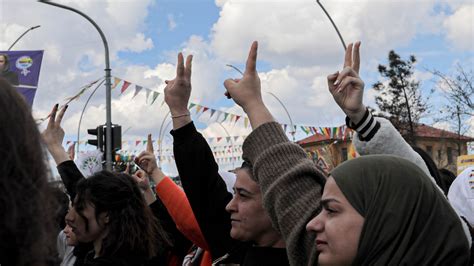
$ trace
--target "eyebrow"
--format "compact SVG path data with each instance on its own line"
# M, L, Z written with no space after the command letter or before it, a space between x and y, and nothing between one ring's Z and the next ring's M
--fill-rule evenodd
M243 192L250 195L251 195L255 194L243 188L238 188L234 187L233 190L234 188L234 192L238 192L241 193Z
M341 203L341 202L335 199L331 198L329 199L325 199L321 200L321 205L325 207L329 205L328 204L332 202Z

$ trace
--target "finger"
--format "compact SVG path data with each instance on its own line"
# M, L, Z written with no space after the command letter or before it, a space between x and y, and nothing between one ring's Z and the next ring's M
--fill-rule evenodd
M340 84L342 81L344 79L349 76L352 77L358 77L358 74L350 67L345 67L339 74L336 81L334 82L334 86L340 86Z
M153 146L151 134L148 134L147 143L146 151L152 153L153 153Z
M363 85L363 83L361 79L360 78L352 77L347 77L343 79L340 85L337 89L337 92L341 92L347 89L349 85L357 86L358 85Z
M182 54L181 51L178 55L177 70L177 77L181 77L184 76L184 59Z
M188 80L192 79L191 78L192 70L192 63L193 55L188 55L186 59L185 75Z
M256 71L256 62L257 58L258 42L256 41L254 41L251 46L251 47L247 60L246 64L246 68L245 73L248 74L255 73Z
M360 54L359 50L361 43L359 40L358 42L356 42L354 46L353 57L352 67L356 73L359 73L360 65Z
M224 87L225 87L228 92L230 88L231 90L236 84L236 82L232 79L226 79L224 82Z
M347 48L345 53L344 68L347 67L351 67L352 65L352 49L353 45L354 44L350 43Z
M48 127L52 126L53 124L54 126L54 123L57 111L59 105L57 104L55 104L50 114L49 118Z
M336 72L327 76L328 86L329 89L332 94L333 92L336 87L334 84L337 79L338 75L339 75L339 71Z
M68 105L64 105L66 106L62 107L60 111L56 120L56 123L59 127L60 126L64 115L66 110L68 107Z

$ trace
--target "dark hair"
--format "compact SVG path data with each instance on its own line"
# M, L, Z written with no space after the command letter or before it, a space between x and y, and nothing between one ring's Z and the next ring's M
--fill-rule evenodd
M441 180L442 179L446 189L446 193L448 192L451 185L454 181L456 179L456 175L452 172L447 169L443 168L438 170L441 176Z
M103 241L99 256L123 256L144 257L149 258L156 255L163 250L157 250L158 246L164 248L169 241L157 219L153 215L150 208L147 206L140 190L133 179L128 174L110 172L104 170L78 182L76 198L74 202L74 209L84 218L82 212L88 203L92 205L95 209L96 219L100 213L107 212L109 219L107 226L109 231Z
M0 156L3 160L0 164L0 263L6 265L21 265L42 264L52 260L51 254L55 249L55 240L56 236L53 227L53 217L51 213L53 201L48 192L48 175L45 152L41 145L41 136L28 106L22 96L5 80L0 77Z
M70 202L69 198L65 192L60 188L55 186L54 184L50 184L49 187L49 193L52 197L53 202L55 205L53 209L52 210L52 217L54 218L54 222L55 230L58 234L61 230L63 230L66 224L65 221L65 217L68 211L69 207L69 202Z
M446 196L448 192L443 180L442 179L437 167L435 163L429 154L419 147L415 146L412 146L412 147L416 153L417 152L421 157L425 163L430 173L430 174L434 179L437 185L442 189Z

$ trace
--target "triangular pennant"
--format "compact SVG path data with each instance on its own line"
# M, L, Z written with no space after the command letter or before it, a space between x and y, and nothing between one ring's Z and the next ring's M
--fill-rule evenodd
M212 118L212 117L216 111L215 109L211 109L211 113L210 118Z
M226 142L229 143L231 139L231 137L226 137Z
M140 91L141 91L143 87L138 85L135 86L135 91L133 96L132 99L136 96L137 96Z
M135 145L136 146L137 146L142 142L140 140L136 140Z
M235 123L239 120L241 116L237 115L235 121Z
M234 141L238 141L236 140L240 137L238 136L234 136Z
M224 122L227 118L229 114L229 113L224 112L224 117L222 121L220 122Z
M126 81L124 81L124 82L121 89L121 94L123 94L131 84L130 82Z
M217 137L217 142L219 142L222 138L223 137Z
M152 106L153 104L159 95L159 93L154 91L153 94L153 96L151 104Z
M111 88L111 89L115 89L115 88L120 82L122 80L116 77L114 77L114 82Z
M244 119L244 127L247 128L248 126L249 119L246 117Z
M195 106L197 105L193 103L190 103L188 109L191 109Z
M203 106L199 105L196 105L196 114L198 114Z
M209 107L204 107L202 113L207 112L205 111L209 110Z

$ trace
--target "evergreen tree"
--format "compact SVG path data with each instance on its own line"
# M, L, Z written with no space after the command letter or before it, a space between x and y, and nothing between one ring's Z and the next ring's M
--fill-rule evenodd
M427 105L422 97L420 89L420 82L413 80L414 66L416 62L415 56L411 55L409 59L405 61L401 59L399 55L392 50L389 52L388 59L389 63L388 66L382 65L378 65L378 70L382 77L388 79L388 81L381 81L374 83L373 88L380 93L375 99L378 106L381 112L390 119L390 120L410 144L415 144L415 132L416 126L422 114L426 111Z

